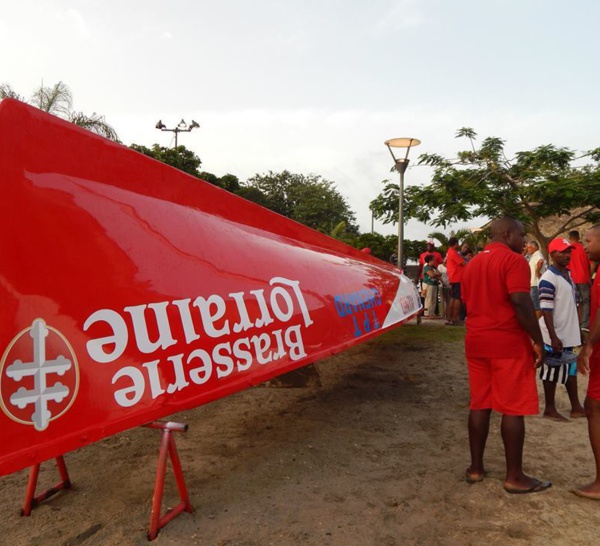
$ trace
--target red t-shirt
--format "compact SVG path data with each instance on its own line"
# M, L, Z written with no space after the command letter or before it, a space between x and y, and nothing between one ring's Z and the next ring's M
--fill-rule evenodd
M572 246L574 247L571 252L571 260L569 267L573 281L577 284L582 284L589 283L591 278L590 271L589 260L582 244L578 242L571 242Z
M462 276L465 269L465 261L463 257L453 248L449 248L447 252L446 261L447 272L448 278L450 283L461 283Z
M425 257L428 255L434 255L434 264L436 268L443 263L443 257L438 251L434 251L430 252L426 251L421 254L419 258L420 270L420 278L423 279L423 268L425 264Z
M597 314L600 307L600 272L596 274L591 290L590 319L590 331L592 331ZM590 362L597 366L600 361L600 343L595 343L592 354L590 358Z
M467 357L509 358L519 358L533 353L531 339L519 323L510 299L510 293L530 293L530 270L526 259L520 254L513 252L508 246L501 243L493 243L486 246L485 250L476 255L465 269L461 285L461 297L465 301L467 313L465 347Z

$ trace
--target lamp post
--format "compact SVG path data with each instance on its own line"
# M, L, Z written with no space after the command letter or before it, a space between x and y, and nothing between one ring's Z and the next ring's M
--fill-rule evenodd
M404 175L409 163L408 155L411 147L418 146L422 142L415 138L396 138L385 141L385 144L388 148L394 160L395 166L400 175L399 194L399 207L398 230L397 264L399 268L403 268L404 258L403 240L404 236ZM406 155L402 158L396 158L392 148L406 148Z
M178 145L178 134L181 132L191 132L194 128L198 128L201 126L197 123L193 119L191 124L189 125L182 119L178 125L174 128L169 129L163 124L161 120L158 121L155 128L164 131L175 132L175 149Z

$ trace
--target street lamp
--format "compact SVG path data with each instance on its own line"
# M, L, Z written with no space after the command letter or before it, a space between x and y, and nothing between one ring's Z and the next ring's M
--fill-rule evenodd
M385 144L388 148L394 160L395 166L400 175L399 196L398 240L397 259L397 264L399 268L403 268L404 258L403 244L404 232L404 175L409 163L408 155L411 147L418 146L422 142L415 138L396 138L385 141ZM392 148L406 148L406 153L404 158L396 158Z
M161 120L158 121L155 128L164 131L175 132L175 149L178 145L178 133L183 132L191 132L194 128L198 128L201 126L197 123L193 119L191 124L189 125L182 119L178 125L174 128L169 129L163 124Z

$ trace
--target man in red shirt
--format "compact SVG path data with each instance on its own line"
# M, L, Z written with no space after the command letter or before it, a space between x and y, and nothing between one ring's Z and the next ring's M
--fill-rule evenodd
M525 474L521 468L525 433L524 415L538 415L538 400L535 371L544 361L543 340L530 295L530 269L522 253L525 233L521 223L511 218L499 218L491 223L491 243L470 261L462 279L462 295L467 310L465 348L468 366L471 397L468 428L471 458L471 464L466 473L466 478L470 483L482 481L485 475L483 459L492 410L502 413L501 432L505 448L506 470L504 489L509 493L519 494L543 491L551 486L551 482L541 481Z
M590 332L582 348L578 360L578 369L583 374L589 374L588 390L584 405L588 421L588 431L596 468L596 476L594 481L587 485L573 490L576 495L600 501L600 276L597 272L591 292ZM600 261L600 223L587 230L585 237L585 250L591 260Z
M467 263L463 256L459 252L459 240L455 237L451 237L448 242L449 245L446 257L446 261L447 273L450 285L450 301L447 312L447 319L449 324L454 325L459 324L459 320L462 303L461 302L461 283L463 272Z
M420 255L419 259L418 280L423 280L423 271L425 264L425 257L428 255L434 255L434 267L436 268L443 263L443 257L439 252L435 250L435 244L431 240L426 243L426 250Z
M580 304L579 302L580 321L581 329L585 332L589 332L590 304L590 287L591 277L589 260L583 246L580 242L580 235L578 231L571 231L569 234L569 239L573 248L571 252L571 261L569 267L573 281L576 285L579 296Z

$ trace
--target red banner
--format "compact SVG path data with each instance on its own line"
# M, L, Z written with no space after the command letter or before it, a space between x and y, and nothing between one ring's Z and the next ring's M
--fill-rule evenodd
M56 456L131 427L217 399L360 343L407 319L421 307L420 299L413 283L396 268L333 239L154 160L14 100L6 99L0 105L0 355L0 425L3 437L0 447L0 476Z

